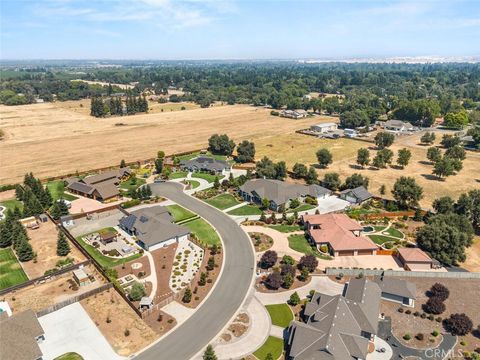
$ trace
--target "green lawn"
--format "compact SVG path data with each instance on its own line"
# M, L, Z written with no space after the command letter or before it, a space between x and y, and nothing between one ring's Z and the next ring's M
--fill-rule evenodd
M290 308L287 304L276 304L274 305L267 305L265 306L270 316L273 325L279 326L284 328L288 327L290 323L294 318L293 314Z
M142 185L146 183L146 180L142 178L139 178L133 177L125 181L120 184L120 189L127 190L125 191L135 190Z
M223 175L212 175L208 173L194 172L196 173L192 173L192 178L200 178L206 180L207 182L212 183L214 182L216 177L220 178L219 179L219 182L223 177Z
M114 267L123 263L126 263L142 256L142 254L140 253L121 259L115 259L104 255L99 251L92 246L83 241L81 238L91 233L88 233L77 237L76 239L85 250L104 268L109 268ZM92 232L93 233L95 232L99 233L113 231L117 231L113 228L109 227Z
M61 198L66 199L64 200L72 201L77 199L79 198L70 194L66 194L65 191L64 181L63 180L59 180L57 181L51 181L47 183L47 186L51 194L53 200L55 201Z
M297 231L301 231L302 229L302 227L298 225L288 225L283 224L279 225L270 225L267 227L274 229L283 233L287 233Z
M0 290L22 283L28 280L27 276L21 267L13 252L10 248L5 249L0 249Z
M368 237L376 243L376 244L381 245L386 242L390 242L392 241L397 242L398 240L398 238L394 238L389 236L379 235L368 235Z
M207 203L219 209L223 210L239 204L241 203L235 199L237 198L229 194L222 194L206 200L205 200Z
M258 359L261 360L265 360L270 352L274 360L279 359L283 352L284 343L283 345L283 339L278 338L271 336L269 336L264 344L256 351L252 354Z
M288 237L289 247L294 250L303 253L307 255L313 255L320 258L328 260L331 260L331 257L322 254L316 249L310 245L310 244L304 235L289 235Z
M395 237L401 239L403 238L403 233L397 229L391 227L386 231L390 236Z
M186 182L190 184L191 184L191 189L194 189L200 186L200 183L198 181L192 180L187 180Z
M251 205L247 205L237 208L228 212L229 215L245 216L252 215L261 215L262 211L256 206Z
M174 219L174 222L180 222L192 218L196 216L196 214L180 206L180 205L175 204L173 205L168 205L167 207L172 215Z
M201 218L199 218L194 220L183 223L182 226L188 227L191 231L197 238L200 242L208 246L214 245L215 244L220 245L221 243L220 239L218 235L212 226Z
M4 206L6 208L5 212L9 209L13 211L17 206L22 212L23 210L23 202L19 201L15 199L10 199L12 200L7 200L0 202L0 205Z
M83 360L84 358L77 353L73 352L68 352L70 353L66 353L60 356L55 358L54 360Z
M291 209L287 210L287 213L292 213L296 211L299 212L303 211L307 211L315 208L316 206L309 204L303 203L305 204L302 204L296 208L295 209Z
M380 232L384 230L384 229L387 227L382 225L380 226L376 225L378 226L374 226L374 228L376 232Z
M169 179L174 179L185 178L187 176L187 172L183 171L176 171L178 172L173 172L169 175Z

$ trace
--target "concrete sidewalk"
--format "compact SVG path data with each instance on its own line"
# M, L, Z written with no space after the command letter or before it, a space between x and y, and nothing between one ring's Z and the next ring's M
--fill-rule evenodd
M222 212L228 213L228 212L244 206L248 204L248 202L242 202L242 203L235 205L229 208L221 210L224 211Z

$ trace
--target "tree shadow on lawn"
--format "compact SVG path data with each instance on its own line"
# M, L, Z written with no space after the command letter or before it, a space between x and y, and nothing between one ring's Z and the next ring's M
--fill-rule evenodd
M421 161L418 161L418 163L424 165L428 166L432 166L435 164L432 162L423 160L419 160Z

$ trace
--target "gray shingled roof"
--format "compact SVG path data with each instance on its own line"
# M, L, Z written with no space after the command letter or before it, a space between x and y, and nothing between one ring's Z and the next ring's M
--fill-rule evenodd
M351 280L344 295L329 296L325 294L315 293L305 309L304 314L307 319L305 323L293 321L290 328L290 336L288 340L289 350L289 355L296 360L343 360L355 358L366 358L369 340L362 336L362 331L375 334L377 330L381 291L377 284L363 278Z
M215 171L219 172L230 168L230 165L225 161L206 156L201 156L188 160L184 160L180 162L180 167L187 169L201 170L208 171Z
M254 179L248 181L238 189L253 196L257 195L260 198L266 198L274 202L278 205L284 204L293 199L303 196L317 197L322 195L331 193L331 191L318 185L307 185L287 183L279 180L265 179Z
M341 192L341 194L347 194L351 196L353 196L363 202L371 198L372 198L373 195L367 191L367 189L363 186L359 186L359 187L352 189L348 189Z
M36 338L43 335L44 331L39 322L35 313L31 310L28 310L15 314L10 317L0 317L0 360L29 360L41 358L42 353L36 340Z
M375 276L373 281L380 287L382 293L386 293L412 299L416 299L416 286L414 283L404 280L392 277L387 277Z
M90 195L94 192L95 188L91 186L78 181L76 181L67 185L67 189L77 191L86 194Z

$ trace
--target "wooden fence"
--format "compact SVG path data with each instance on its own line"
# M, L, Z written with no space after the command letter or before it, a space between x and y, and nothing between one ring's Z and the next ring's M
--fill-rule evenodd
M62 308L77 302L87 298L93 295L98 294L109 289L114 286L110 283L106 283L97 288L90 290L86 292L50 306L37 312L36 311L37 317L40 317L48 314L58 310Z

